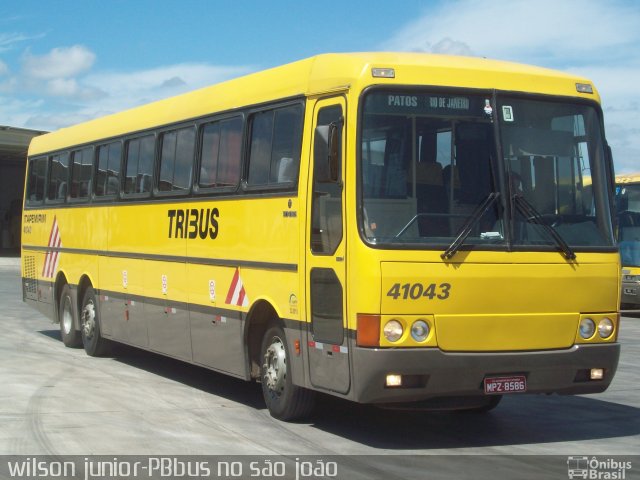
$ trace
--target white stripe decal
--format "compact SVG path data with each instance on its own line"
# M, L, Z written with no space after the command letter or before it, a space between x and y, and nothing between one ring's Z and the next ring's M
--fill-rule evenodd
M58 268L60 252L57 251L52 254L51 268L49 276L50 278L53 277ZM61 240L58 228L56 222L56 237L54 242L54 246L58 248L62 246Z
M52 278L57 270L59 265L60 255L60 251L48 251L45 256L45 260L42 273L42 276L46 278ZM50 234L48 245L49 249L58 248L62 247L62 243L59 229L57 219L55 216Z
M239 269L236 269L229 289L225 303L232 305L241 306L245 307L249 304L245 289L240 274Z

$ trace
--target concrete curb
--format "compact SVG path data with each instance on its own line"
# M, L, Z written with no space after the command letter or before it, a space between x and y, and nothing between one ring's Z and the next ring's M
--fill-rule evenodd
M8 266L19 267L20 265L20 257L0 257L0 266Z

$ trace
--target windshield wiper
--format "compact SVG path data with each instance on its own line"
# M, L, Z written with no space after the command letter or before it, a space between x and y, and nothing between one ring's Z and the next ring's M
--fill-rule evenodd
M473 228L500 196L500 192L491 192L479 206L474 210L460 230L456 238L450 246L441 254L441 258L445 260L449 260L457 253L464 242L471 232Z
M576 255L571 248L557 231L557 230L545 222L543 216L520 194L513 194L514 205L521 211L528 222L540 225L549 234L560 249L567 260L572 260L576 259Z

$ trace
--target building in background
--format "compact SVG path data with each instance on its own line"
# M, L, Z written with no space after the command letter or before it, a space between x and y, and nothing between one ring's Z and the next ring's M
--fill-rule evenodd
M32 138L47 132L4 126L0 126L0 255L19 254L20 242L20 231L23 193L26 163L28 146Z

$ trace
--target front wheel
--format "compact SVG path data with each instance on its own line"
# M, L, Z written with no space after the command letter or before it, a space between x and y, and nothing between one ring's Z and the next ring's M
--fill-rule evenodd
M103 337L102 338L98 310L94 289L88 286L83 298L81 312L81 321L82 343L87 354L91 356L101 356L105 354L110 350L111 342Z
M309 415L313 409L315 401L315 392L293 384L291 377L289 355L284 330L277 325L268 329L263 338L261 350L261 378L262 390L266 405L271 415L281 420L288 421L299 419Z

